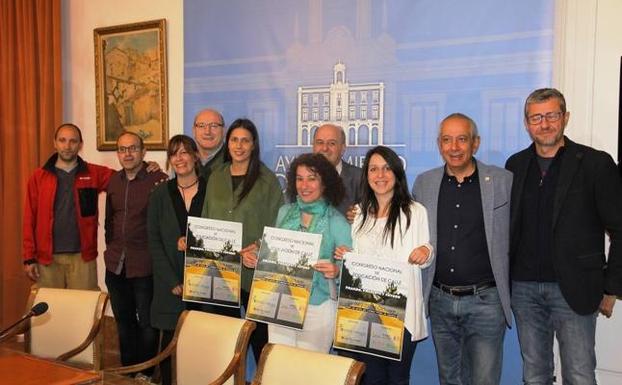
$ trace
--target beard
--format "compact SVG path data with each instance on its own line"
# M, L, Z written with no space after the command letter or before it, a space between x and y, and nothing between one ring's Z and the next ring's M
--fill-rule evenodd
M535 135L530 132L529 134L534 143L542 147L553 147L559 144L563 141L564 131L564 127L562 127L553 135L547 135L546 137L540 136Z
M64 152L62 151L58 153L62 161L67 162L72 162L76 160L77 158L77 153L71 152Z

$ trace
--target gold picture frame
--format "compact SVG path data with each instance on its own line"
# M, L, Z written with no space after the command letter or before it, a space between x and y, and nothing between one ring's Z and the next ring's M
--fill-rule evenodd
M149 21L94 29L95 57L96 98L97 149L104 151L116 150L116 140L118 135L125 130L135 132L143 138L146 148L159 150L166 149L168 140L168 99L166 53L166 27L165 19Z

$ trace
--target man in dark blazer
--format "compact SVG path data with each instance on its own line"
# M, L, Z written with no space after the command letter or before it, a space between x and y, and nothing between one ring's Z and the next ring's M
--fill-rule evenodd
M331 124L324 124L315 131L313 138L313 152L322 154L334 165L344 184L345 190L344 199L337 208L342 214L346 215L347 210L357 202L360 196L359 193L361 174L361 169L346 162L342 158L346 148L346 138L343 129L339 126Z
M512 175L506 170L477 161L473 157L481 143L475 122L465 114L455 113L445 118L440 125L438 144L445 165L420 174L415 181L413 192L415 199L427 208L430 237L436 256L430 268L422 270L424 299L429 304L428 311L436 352L441 384L499 384L501 375L504 337L507 324L511 325L509 278L509 224Z
M524 364L523 379L526 384L551 384L553 380L553 337L557 337L559 343L563 383L582 384L595 384L595 330L598 311L610 318L617 295L622 295L622 185L613 159L606 153L571 141L563 134L569 118L564 97L558 90L546 88L531 92L525 103L525 126L533 142L531 146L509 158L505 167L514 173L511 204L511 242L510 247L512 290L512 305L517 325L520 346ZM609 258L605 257L605 232L610 234Z

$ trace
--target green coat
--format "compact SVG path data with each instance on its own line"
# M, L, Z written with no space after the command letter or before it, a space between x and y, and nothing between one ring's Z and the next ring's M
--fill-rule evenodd
M205 201L202 214L203 217L220 220L239 222L243 224L243 236L242 245L245 247L262 238L264 225L274 227L279 207L283 204L283 196L280 184L274 173L262 164L260 170L260 174L252 189L236 207L237 198L243 187L243 182L239 185L234 195L230 171L230 163L226 163L213 170L208 181ZM254 270L242 266L242 289L249 293Z
M154 292L151 310L151 323L154 328L166 330L175 330L178 318L185 307L181 297L172 294L171 290L176 286L183 283L184 253L177 250L177 242L180 235L179 227L173 204L168 191L167 183L161 183L151 194L148 207L148 243L149 251L152 257L153 267Z

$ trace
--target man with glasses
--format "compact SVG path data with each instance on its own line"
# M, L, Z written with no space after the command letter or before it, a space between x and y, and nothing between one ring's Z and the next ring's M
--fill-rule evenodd
M224 163L224 154L227 149L223 150L224 144L224 120L222 116L218 111L209 108L200 111L196 114L193 125L193 133L195 141L199 150L199 154L201 159L201 175L207 179L212 170L219 165Z
M346 141L345 134L342 127L332 124L324 124L317 129L314 133L313 140L313 153L319 153L323 155L334 165L342 180L345 188L345 194L343 200L337 208L344 216L349 209L359 200L359 187L362 169L343 161L342 157L345 152L346 146ZM353 213L348 219L351 221L355 215Z
M512 293L511 302L516 321L523 362L523 381L527 384L550 384L554 382L553 339L555 335L559 343L563 383L595 385L595 330L598 311L607 317L611 316L616 298L622 294L622 185L612 158L607 153L573 142L563 134L569 118L564 97L557 89L544 88L533 91L525 101L525 126L533 142L531 146L509 158L505 167L514 173L511 200L510 246ZM608 260L605 256L605 234L606 230L611 238Z
M150 193L157 184L167 179L167 175L160 171L147 173L148 166L144 159L146 152L142 138L135 133L125 131L117 138L117 156L122 169L111 176L107 189L105 229L106 248L104 255L106 270L105 280L117 326L122 365L126 366L143 362L155 356L157 351L158 335L155 329L150 326L150 311L153 294L152 262L147 247L147 208Z
M50 157L44 165L36 170L28 181L23 220L23 248L24 270L28 277L42 287L82 289L98 289L96 260L97 254L98 193L105 189L113 170L106 167L87 163L78 155L83 145L82 135L79 127L71 123L64 123L57 128L54 135L54 146L57 152Z

